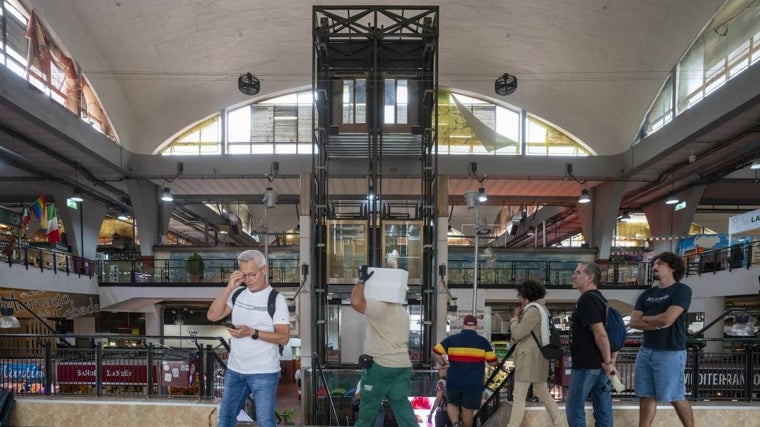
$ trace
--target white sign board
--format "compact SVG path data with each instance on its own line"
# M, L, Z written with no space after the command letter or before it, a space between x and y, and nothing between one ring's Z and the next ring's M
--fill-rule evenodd
M760 229L760 209L748 212L739 215L733 216L729 218L728 231L729 234L733 235L752 230Z

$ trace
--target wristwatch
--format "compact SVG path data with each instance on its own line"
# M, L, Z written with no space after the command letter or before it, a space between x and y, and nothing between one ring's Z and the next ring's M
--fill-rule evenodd
M254 340L257 340L259 337L259 331L258 329L254 329L254 334L250 337Z

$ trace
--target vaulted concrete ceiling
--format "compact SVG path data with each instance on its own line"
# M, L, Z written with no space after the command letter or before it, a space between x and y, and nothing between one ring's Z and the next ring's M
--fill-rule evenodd
M494 79L506 71L519 77L519 91L503 100L543 117L586 143L596 154L616 154L628 149L662 81L723 0L531 0L449 0L440 3L439 83L450 88L492 96ZM312 5L353 5L368 2L284 0L273 1L225 0L26 0L69 50L92 83L111 118L125 148L146 155L188 125L233 104L250 101L235 88L238 74L251 71L262 80L261 98L311 85ZM375 1L377 5L397 5L399 1Z

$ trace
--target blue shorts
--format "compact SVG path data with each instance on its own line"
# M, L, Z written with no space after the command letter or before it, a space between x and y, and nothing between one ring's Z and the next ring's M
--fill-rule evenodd
M635 393L637 397L654 398L660 402L673 402L685 400L685 382L686 350L677 351L657 350L641 347L636 358L634 383Z
M452 404L467 409L476 410L480 408L482 400L483 390L483 386L456 388L450 388L447 383L446 394L448 404Z

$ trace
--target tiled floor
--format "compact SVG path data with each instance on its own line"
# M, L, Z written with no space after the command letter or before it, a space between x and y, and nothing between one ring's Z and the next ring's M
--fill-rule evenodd
M298 397L298 389L296 383L287 383L281 382L278 388L276 402L276 407L278 412L281 413L285 411L295 410L292 416L289 420L289 424L301 426L303 418L302 416L301 403Z

